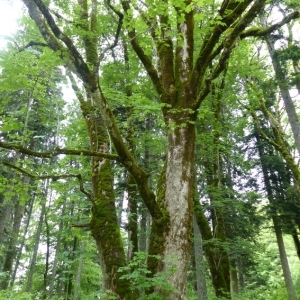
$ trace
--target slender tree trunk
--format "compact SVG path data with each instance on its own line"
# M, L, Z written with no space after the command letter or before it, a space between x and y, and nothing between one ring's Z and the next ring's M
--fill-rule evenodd
M29 267L26 278L27 276L26 289L25 287L26 292L30 292L31 290L32 285L32 281L34 273L37 257L39 244L43 226L45 213L46 209L46 199L42 199L42 203L41 207L39 220L37 230L36 228L34 247ZM43 197L47 197L49 181L48 179L45 184L45 192Z
M12 213L14 205L12 200L10 199L4 199L4 200L1 206L0 225L0 247L3 247L3 244L6 243L7 239L7 234L10 230L10 223L9 223ZM0 267L2 264L2 258L0 261Z
M20 261L22 253L25 243L26 239L26 235L27 235L31 217L32 213L33 204L35 199L36 194L34 190L32 197L27 205L28 206L28 210L25 223L25 226L19 249L16 259L13 272L12 273L12 277L10 285L12 287L16 278L16 276Z
M299 155L300 155L300 125L297 113L292 99L289 92L288 87L288 80L277 56L276 57L275 42L271 36L265 37L265 38L270 56L279 88L285 107L286 113L287 111L288 118ZM261 23L266 26L266 22L265 18L261 18Z
M273 216L272 218L273 220L274 228L278 246L280 258L281 263L284 277L286 287L288 295L288 300L297 300L296 290L295 289L291 275L291 274L285 248L281 229L279 221L277 216Z
M20 201L16 201L15 207L13 225L12 231L10 235L9 243L7 247L6 256L2 271L7 272L8 276L6 276L6 280L2 281L0 285L0 289L6 289L8 288L11 277L12 266L17 254L16 248L20 230L21 222L24 212L24 207L25 206L21 205Z
M47 294L48 276L49 265L50 255L50 232L48 220L47 211L45 208L45 215L44 217L46 237L46 248L45 263L45 267L43 277L43 299L45 299L47 298ZM50 196L50 200L49 207L51 204L51 194Z
M202 236L204 241L206 242L204 248L205 255L207 260L211 275L213 286L217 297L221 297L224 295L224 291L226 291L226 295L228 298L228 292L230 292L229 275L227 267L224 270L222 264L220 264L218 249L215 249L214 244L214 238L212 234L211 229L209 225L200 203L195 199L194 202L194 210L196 219Z
M151 216L144 202L141 202L140 207L139 205L140 215L139 238L139 250L144 252L148 252L149 248L149 243ZM151 156L150 149L150 143L152 142L149 138L148 134L153 127L154 126L150 116L148 116L145 121L145 125L146 133L144 137L144 165L146 172L150 172L150 160ZM150 179L150 185L152 188L151 177Z
M243 290L245 286L244 279L244 275L242 259L240 255L237 258L237 262L238 276L239 289L242 290Z
M128 208L129 212L128 219L128 236L129 242L127 259L129 260L133 258L134 254L134 253L138 251L138 213L137 192L136 185L132 176L129 174L127 183L128 195Z
M232 259L230 266L230 283L231 291L232 295L238 294L239 293L238 286L238 274L235 261L233 260Z
M66 284L66 288L65 290L66 294L66 298L67 300L71 300L72 298L73 290L74 282L73 284L74 273L74 269L72 265L70 266L69 267L69 275ZM77 252L78 246L78 238L75 236L73 240L73 243L72 250L69 256L69 258L74 264L75 257L76 257L75 253Z
M207 193L210 200L211 208L212 231L211 243L215 238L216 240L214 252L210 266L211 266L212 276L216 271L221 273L213 282L213 283L217 297L231 298L230 289L230 270L228 250L226 244L227 241L224 214L224 206L222 203L224 192L223 193L222 174L220 162L221 159L219 150L220 148L221 122L222 92L225 86L225 73L217 92L214 84L212 94L213 98L212 105L212 109L214 113L212 128L210 133L203 122L200 126L202 131L207 132L210 134L212 141L212 145L206 152L203 165L205 172L207 187ZM215 264L219 267L212 267L212 264ZM203 235L204 239L209 236Z
M288 262L286 253L284 245L280 223L276 214L276 208L273 212L272 221L273 219L274 228L278 246L279 250L280 259L282 267L284 279L286 287L289 300L297 300L296 290L295 289L291 275ZM268 171L263 161L264 151L260 136L256 134L258 149L263 173L264 181L266 188L268 199L271 204L276 205L276 202L273 196L272 189L270 182L269 176L268 175Z
M127 182L128 204L128 208L129 212L128 219L128 236L129 242L127 258L128 260L133 259L134 253L138 251L138 192L137 187L133 176L129 173L127 176ZM130 151L135 154L134 132L132 114L132 108L127 108L126 112L128 123L127 134L126 138L129 146ZM128 60L128 54L125 50L125 59L128 72L129 71ZM132 94L131 88L129 86L126 91L127 98L128 96L129 98Z
M300 261L300 243L298 234L296 230L297 229L295 229L292 235L292 236L294 243L298 258Z
M81 243L81 253L79 258L77 271L76 276L74 292L74 296L73 300L80 300L80 293L81 277L83 269L83 264L84 260L83 258L85 247L85 243L83 240Z
M146 252L148 252L149 246L149 239L150 229L149 231L150 225L150 215L147 209L143 203L142 202L139 208L140 212L139 237L139 251Z
M56 241L55 251L55 255L53 263L52 272L50 281L49 286L49 298L51 298L53 294L54 285L55 281L57 267L58 261L58 256L60 252L61 248L61 240L64 222L63 219L61 219L59 224L58 233ZM65 215L66 201L67 197L63 198L65 199L63 203L61 214L63 216Z
M195 264L196 279L197 293L198 300L207 300L208 298L206 282L205 275L204 253L203 251L202 240L201 234L195 216L193 216L193 224L194 242Z

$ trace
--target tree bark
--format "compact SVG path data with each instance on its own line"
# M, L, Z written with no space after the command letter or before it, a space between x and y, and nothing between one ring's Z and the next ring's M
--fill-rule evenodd
M168 282L175 288L168 299L186 299L186 284L188 267L188 263L190 252L190 244L189 240L191 235L192 213L192 205L194 186L194 162L195 140L195 126L192 124L187 124L186 128L176 128L168 137L167 161L165 183L165 192L164 205L169 218L169 227L167 232L165 232L165 248L163 253L163 257L165 261L164 270L168 276L172 275Z
M193 216L193 231L194 242L195 264L196 280L197 292L197 296L198 300L207 300L208 298L205 274L204 255L202 241L202 237L195 216Z

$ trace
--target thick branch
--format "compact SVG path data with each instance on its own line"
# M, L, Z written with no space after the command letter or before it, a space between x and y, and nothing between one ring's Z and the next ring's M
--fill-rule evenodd
M29 149L20 145L21 144L10 143L0 142L0 148L11 150L32 156L36 157L45 158L50 158L63 154L67 155L88 156L92 157L90 156L105 158L118 161L119 157L116 155L106 153L94 152L95 151L81 150L69 149L61 148L57 147L51 151L40 152Z
M67 35L63 33L57 25L49 10L44 3L40 0L33 0L33 1L40 11L46 20L51 30L57 39L62 41L67 47L74 60L73 62L77 71L85 82L89 82L90 74L90 72L87 65L84 61L81 55L77 49L74 45L72 41ZM33 2L29 0L28 0L25 2Z
M60 179L73 178L77 178L79 181L80 187L80 191L86 195L89 199L90 200L92 200L92 197L90 193L86 191L85 190L83 186L83 180L81 174L73 174L53 175L35 175L15 165L11 164L7 162L2 161L2 164L10 168L14 169L23 174L24 174L29 177L36 180L51 179L54 181L56 181Z
M78 74L77 70L73 62L69 52L67 48L57 39L49 28L43 16L37 7L33 0L23 0L24 5L25 4L28 9L30 16L35 23L46 43L53 51L58 52L61 59L66 62L68 68L73 72L77 74Z
M247 12L235 25L235 26L225 38L222 45L223 49L221 56L218 63L214 69L210 77L206 79L206 85L201 91L197 99L196 104L196 108L198 108L202 102L209 93L212 80L218 77L222 71L226 68L227 63L232 51L236 45L238 37L248 24L250 24L260 11L265 4L265 0L257 0ZM217 51L221 51L220 45L217 49Z
M203 45L196 60L191 80L192 85L195 89L201 84L208 66L211 64L213 58L211 55L219 41L220 38L224 31L240 18L240 17L251 3L253 0L245 0L240 3L237 1L229 1L229 4L225 0L219 15L215 19L217 24L212 32L208 32L204 39ZM224 16L222 15L227 10L232 12ZM217 20L221 17L221 20Z
M257 37L265 36L269 34L278 29L284 25L288 23L292 20L296 19L300 17L300 12L298 11L296 11L292 13L283 18L280 22L276 23L265 29L264 29L257 27L253 27L248 29L243 32L242 33L240 36L241 39L252 36Z

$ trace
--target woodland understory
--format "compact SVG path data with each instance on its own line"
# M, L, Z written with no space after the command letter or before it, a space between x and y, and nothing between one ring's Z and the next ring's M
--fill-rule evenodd
M79 300L100 299L145 300L280 299L297 300L300 294L300 126L299 122L300 78L300 4L298 0L273 1L251 0L103 0L22 0L23 8L16 33L7 38L6 46L0 53L0 299L56 299Z

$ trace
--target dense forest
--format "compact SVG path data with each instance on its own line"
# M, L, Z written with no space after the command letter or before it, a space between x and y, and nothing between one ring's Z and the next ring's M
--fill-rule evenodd
M300 4L298 0L151 0L23 0L22 16L18 21L18 30L6 40L6 45L0 52L0 299L54 299L59 300L120 299L125 300L160 299L164 300L261 299L295 300L300 298L300 125L299 121L300 79Z

